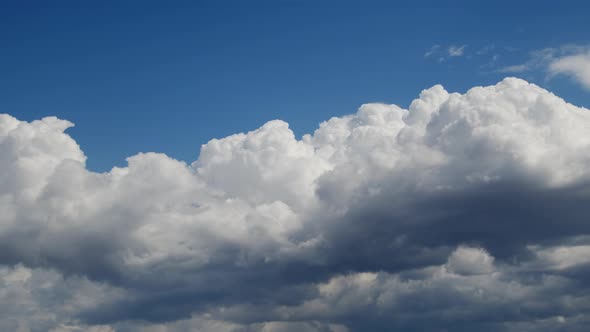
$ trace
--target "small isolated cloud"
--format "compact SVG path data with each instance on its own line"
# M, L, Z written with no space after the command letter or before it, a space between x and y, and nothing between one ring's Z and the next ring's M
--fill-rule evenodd
M334 331L586 331L590 321L590 222L590 110L567 103L549 91L520 79L507 78L493 86L474 87L464 94L448 92L439 84L421 92L408 108L377 103L363 104L357 112L322 122L315 132L298 139L285 121L273 120L255 130L209 141L192 164L158 153L141 153L127 158L127 165L99 174L86 169L86 154L66 131L73 123L53 117L27 122L6 114L0 115L0 317L0 331L94 331L99 332L180 331ZM578 58L554 63L559 73L579 66Z
M426 53L425 51L424 57L429 57L439 52L440 48L441 48L440 45L433 45Z
M467 45L463 45L459 46L452 45L445 48L440 45L436 44L423 54L425 58L435 58L439 62L443 62L451 58L456 57L460 57L464 55Z
M451 57L459 57L464 55L464 51L466 47L466 45L458 46L453 46L453 45L449 47L447 51L448 51L448 55Z

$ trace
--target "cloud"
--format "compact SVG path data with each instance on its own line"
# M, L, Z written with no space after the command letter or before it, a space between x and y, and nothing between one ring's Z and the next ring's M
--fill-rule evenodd
M20 264L12 267L0 267L0 331L73 331L112 332L113 330L107 326L102 325L78 327L76 323L75 314L81 310L88 310L122 297L125 290L115 288L105 284L92 282L85 278L73 276L65 280L57 271L35 268L27 268Z
M531 52L528 60L521 64L507 66L499 69L498 72L503 73L522 73L539 70L547 73L549 78L559 75L566 75L587 89L590 89L590 51L587 46L571 45L567 45L557 48L548 48Z
M535 85L510 77L493 86L475 87L464 94L450 93L439 85L423 91L408 109L386 104L365 104L354 114L328 119L313 133L297 139L286 122L274 120L253 131L215 139L202 146L199 159L189 164L158 153L141 153L127 158L127 167L116 167L103 174L85 169L86 155L65 131L72 123L51 117L27 123L8 115L0 115L0 265L0 303L12 303L0 311L0 328L27 331L111 331L289 331L293 330L344 331L386 330L583 331L588 322L588 260L584 258L590 245L590 225L585 218L590 212L590 113Z
M364 272L338 276L318 285L319 296L294 308L279 307L278 312L298 319L309 316L322 316L326 319L345 320L351 317L365 317L369 318L353 320L352 326L354 330L436 331L442 327L454 331L520 331L525 322L532 329L540 331L564 330L573 331L582 331L587 318L580 319L576 307L588 301L587 295L567 293L574 285L570 280L559 276L546 275L534 280L519 275L508 266L493 264L493 258L476 248L461 247L452 253L447 264L398 274L382 272ZM456 262L457 256L465 255L480 256L471 262L477 266L485 265L485 270L465 274L454 271L452 267ZM570 300L577 304L571 307ZM553 296L549 301L547 296Z
M498 70L499 72L504 73L522 73L527 71L530 70L531 65L529 64L521 64L519 65L513 65L504 67Z
M430 57L430 56L435 54L436 53L440 50L440 45L435 44L426 52L425 52L424 56L425 58Z
M566 56L556 59L549 64L549 72L554 75L560 74L564 74L569 76L586 88L590 90L590 51L586 51L588 52Z
M450 59L450 58L463 56L467 45L461 45L459 46L455 45L451 45L445 49L441 45L435 44L429 50L424 53L424 58L436 57L438 62L443 62Z
M458 57L463 56L464 52L464 50L466 47L466 45L458 46L451 45L448 49L448 55L451 57Z
M575 48L569 47L564 46L560 48L547 48L539 50L534 50L529 53L529 57L524 63L515 65L510 65L499 69L498 72L503 73L521 73L529 71L538 70L545 70L549 64L555 60L560 54L568 52L572 52Z

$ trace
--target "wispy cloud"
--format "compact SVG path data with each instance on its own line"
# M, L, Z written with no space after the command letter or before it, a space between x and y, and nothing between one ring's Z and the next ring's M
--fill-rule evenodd
M590 89L590 50L576 54L562 57L556 59L549 64L548 70L551 75L557 75L561 74L566 75L573 79L587 89Z
M551 78L557 75L566 75L587 89L590 89L590 46L572 45L570 44L555 48L547 48L530 52L529 57L524 63L506 66L497 70L499 73L522 73L536 71L541 71L547 74L547 78Z
M464 51L467 46L467 45L456 46L452 45L447 50L449 56L452 57L459 57L464 55Z
M496 70L501 73L519 73L546 68L558 55L559 53L563 51L558 48L546 48L544 49L531 51L529 54L529 58L523 63L511 65L506 66Z
M444 47L438 44L434 44L429 50L424 53L424 58L435 58L439 62L443 62L451 58L456 57L461 57L465 55L465 50L467 47L467 45L451 45L447 47Z
M427 58L433 55L439 51L441 47L439 46L441 45L433 45L426 53L425 51L424 57Z
M519 65L513 65L504 67L498 70L498 72L505 73L520 73L524 72L528 70L528 66L525 64L521 64Z

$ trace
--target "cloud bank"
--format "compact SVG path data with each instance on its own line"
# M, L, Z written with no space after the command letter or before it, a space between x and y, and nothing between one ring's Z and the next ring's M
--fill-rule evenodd
M199 159L190 164L156 153L140 153L127 159L128 166L101 174L85 169L85 156L74 139L64 132L72 123L52 117L28 123L6 114L0 118L0 329L26 331L469 331L583 331L590 321L590 288L586 277L590 267L590 113L535 85L510 77L494 86L476 87L463 94L446 92L440 84L422 92L407 110L394 105L365 104L354 114L327 120L313 134L297 139L284 121L271 121L256 130L210 141L201 147Z

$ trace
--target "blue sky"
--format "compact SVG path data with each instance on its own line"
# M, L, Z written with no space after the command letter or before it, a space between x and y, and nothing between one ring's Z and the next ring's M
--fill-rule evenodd
M590 94L580 85L566 77L549 78L541 65L525 72L507 73L500 69L529 62L533 51L570 45L587 45L590 25L584 5L556 7L553 1L470 2L422 2L418 5L411 2L281 1L107 1L5 2L0 3L0 110L27 121L51 115L70 120L77 125L69 131L87 154L89 169L104 171L115 165L124 165L126 157L142 151L158 151L189 162L198 158L200 145L212 138L255 129L268 120L284 119L298 135L313 131L319 123L331 117L355 112L361 104L377 101L407 106L422 90L440 82L447 90L462 92L473 86L494 84L505 76L519 76L547 88L570 102L584 106L590 106ZM449 47L462 48L462 52L450 57Z

